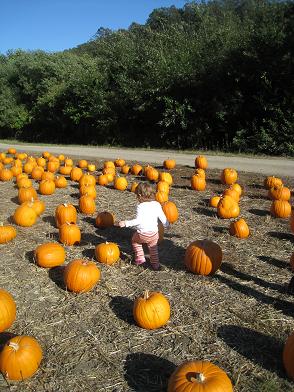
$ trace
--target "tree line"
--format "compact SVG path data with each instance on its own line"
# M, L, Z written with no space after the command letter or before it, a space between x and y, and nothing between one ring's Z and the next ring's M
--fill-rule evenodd
M227 151L239 151L280 155L294 155L293 75L294 23L294 5L292 1L251 0L216 0L205 2L187 2L183 8L170 7L154 9L144 25L133 23L129 28L113 31L101 27L90 41L75 48L55 53L15 50L0 56L0 137L17 139L24 141L115 145L138 147L161 147L179 149L215 149Z

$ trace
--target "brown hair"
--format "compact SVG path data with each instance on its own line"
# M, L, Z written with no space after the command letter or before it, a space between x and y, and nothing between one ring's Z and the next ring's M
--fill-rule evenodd
M152 201L155 200L155 190L153 186L151 184L140 182L136 188L135 192L140 202Z

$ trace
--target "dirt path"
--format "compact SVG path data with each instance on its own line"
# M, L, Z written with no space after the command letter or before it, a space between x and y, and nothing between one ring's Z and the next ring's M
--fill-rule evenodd
M30 144L9 144L0 143L0 150L7 150L8 146L13 147L20 151L41 152L46 150L52 153L80 157L113 159L121 157L127 160L142 162L162 163L165 158L172 157L178 164L194 166L194 159L196 154L191 153L170 151L130 149L99 147L77 146L67 146L53 145L47 146L41 145L41 146ZM228 167L234 167L236 170L278 176L294 176L294 160L283 158L256 158L236 156L229 156L209 155L205 154L208 160L210 168L221 169Z

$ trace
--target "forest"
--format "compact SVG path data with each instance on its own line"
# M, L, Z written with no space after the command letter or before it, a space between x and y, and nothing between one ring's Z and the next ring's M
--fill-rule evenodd
M155 148L218 150L225 151L294 156L294 86L293 82L294 40L294 1L252 0L215 0L204 2L187 2L183 8L172 7L154 9L144 25L133 22L128 29L110 30L101 26L88 42L62 52L56 52L12 50L0 56L0 138L34 142L121 146Z

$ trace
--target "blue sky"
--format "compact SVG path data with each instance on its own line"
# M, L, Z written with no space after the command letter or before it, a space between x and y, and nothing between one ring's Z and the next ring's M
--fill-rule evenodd
M144 23L154 8L172 6L181 7L188 1L174 0L110 0L106 1L96 0L0 0L0 53L4 54L10 49L17 49L30 50L41 49L47 51L58 51L71 48L88 41L101 26L113 29L126 28L133 22Z

